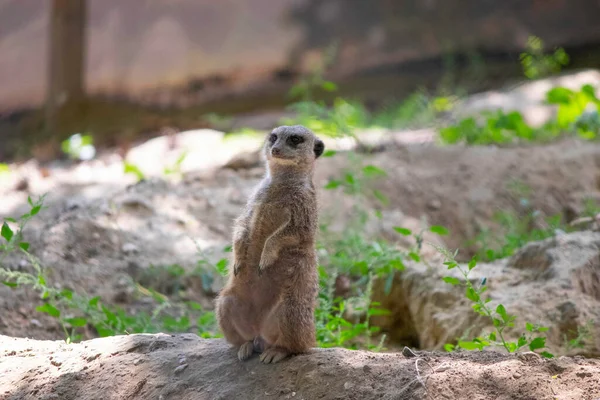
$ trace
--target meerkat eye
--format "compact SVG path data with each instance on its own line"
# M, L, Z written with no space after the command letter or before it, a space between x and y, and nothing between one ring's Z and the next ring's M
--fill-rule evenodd
M272 144L276 142L277 140L277 135L275 134L271 134L269 138L270 143Z
M303 142L303 138L301 137L296 135L292 135L290 138L290 142L295 145L296 145Z

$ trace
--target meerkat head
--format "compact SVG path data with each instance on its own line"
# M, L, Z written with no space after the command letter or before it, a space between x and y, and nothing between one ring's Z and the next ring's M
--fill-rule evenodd
M267 137L264 150L264 154L268 163L271 168L279 166L294 166L305 167L312 166L315 160L323 154L324 149L324 145L323 141L316 137L312 131L300 125L293 126L281 126L274 129Z

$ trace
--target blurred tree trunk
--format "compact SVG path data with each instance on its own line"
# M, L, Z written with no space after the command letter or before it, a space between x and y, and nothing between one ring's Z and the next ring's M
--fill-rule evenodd
M85 97L85 86L84 77L86 37L85 33L86 19L86 0L52 0L52 4L49 36L50 40L49 46L48 61L47 91L45 123L46 132L52 135L56 132L57 114L63 104L70 103L77 103Z

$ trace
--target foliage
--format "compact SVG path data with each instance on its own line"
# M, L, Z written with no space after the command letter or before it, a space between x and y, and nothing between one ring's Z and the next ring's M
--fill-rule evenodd
M560 72L561 68L569 64L569 57L563 48L556 49L553 53L547 54L544 51L544 43L539 37L529 36L526 46L526 51L520 55L520 60L524 74L527 78L534 79L540 78Z
M571 332L571 335L570 339L565 333L563 336L563 341L564 339L566 349L569 351L576 349L581 349L585 347L586 341L593 340L593 335L594 321L589 319L586 324L582 326L578 326L576 332Z
M146 180L145 176L141 170L135 165L128 162L124 162L124 173L127 174L133 174L136 178L139 181Z
M596 96L594 88L590 85L583 85L579 91L575 91L562 87L555 87L546 94L547 102L558 106L557 118L552 126L568 132L575 132L582 138L591 140L597 138L600 131L600 101ZM590 112L586 111L591 107Z
M10 169L8 165L3 163L0 163L0 175L4 174L8 174L10 171Z
M546 347L546 337L536 335L545 332L549 329L527 322L525 326L526 334L522 334L516 342L508 341L505 337L505 330L515 326L516 316L508 313L504 305L498 304L494 310L490 305L491 299L484 294L487 290L486 278L481 279L479 285L475 286L469 276L471 272L477 265L477 258L473 257L466 268L458 263L455 258L458 252L452 253L444 248L433 245L444 257L444 263L448 270L457 269L462 276L462 280L453 276L447 276L442 279L447 283L456 286L462 286L465 290L465 298L472 302L474 311L492 322L494 328L492 332L487 335L477 337L470 341L464 340L459 341L457 345L447 344L444 349L451 351L458 347L468 350L481 350L490 346L503 346L510 354L527 346L530 351L540 350ZM540 355L550 358L554 356L548 352L544 350Z
M100 336L108 336L125 333L148 333L164 331L179 332L196 329L202 337L217 337L214 313L210 311L204 311L199 304L192 302L172 302L166 295L136 284L138 294L152 299L154 304L150 310L143 310L130 314L122 308L103 303L100 297L91 298L68 289L58 289L48 284L46 275L39 261L29 250L29 243L23 241L23 230L29 220L39 213L42 208L44 198L42 197L35 202L29 199L30 211L17 219L6 219L2 226L1 235L5 242L0 245L0 278L3 284L12 288L23 286L30 287L41 294L42 304L35 309L58 320L64 331L68 342L80 340L86 327L90 327ZM15 251L25 256L33 268L33 272L12 271L3 265L4 258ZM171 272L177 276L177 267L171 266ZM196 316L194 321L192 315Z
M583 139L588 140L596 139L600 130L600 100L596 97L594 89L591 85L585 85L577 92L560 86L552 89L546 94L547 102L559 106L556 118L538 128L533 128L527 124L521 113L514 111L507 113L501 110L482 113L483 121L478 118L471 117L461 120L457 123L440 129L440 139L447 144L454 144L464 142L471 145L503 144L521 142L541 142L556 138L563 134L574 134ZM595 108L588 111L590 107Z
M62 151L72 159L83 160L90 160L94 157L96 153L96 149L93 145L93 137L88 134L84 135L77 133L64 140L61 144Z
M566 231L570 229L562 222L562 216L559 214L544 218L539 210L527 211L524 215L519 215L513 211L500 211L495 214L494 219L501 227L497 230L485 229L478 233L473 242L477 245L479 249L477 254L480 259L490 261L511 256L519 249L530 242L543 240L547 238L555 236L557 231Z

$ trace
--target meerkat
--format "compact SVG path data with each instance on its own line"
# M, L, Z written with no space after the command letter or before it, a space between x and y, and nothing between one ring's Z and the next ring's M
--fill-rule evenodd
M307 128L298 125L277 127L268 135L263 148L263 155L266 159L266 174L248 201L244 212L235 220L233 232L232 261L228 281L216 299L216 315L219 326L226 340L238 348L238 359L247 360L254 353L262 353L259 360L264 363L276 363L291 355L305 352L316 344L314 314L318 290L317 255L315 245L315 237L318 225L318 215L316 191L313 182L313 173L316 159L324 152L324 143Z

